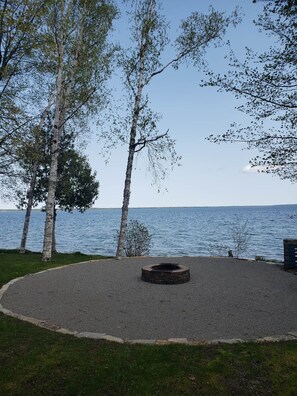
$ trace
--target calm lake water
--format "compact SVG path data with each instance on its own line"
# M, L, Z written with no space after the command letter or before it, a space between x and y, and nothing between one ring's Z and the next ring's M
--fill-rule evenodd
M251 237L248 249L242 256L254 258L256 255L283 260L283 239L297 239L297 217L291 218L297 215L297 205L285 205L283 206L221 207L154 208L138 208L130 209L129 218L138 220L146 225L152 235L152 246L150 254L154 256L185 256L208 255L218 253L214 245L224 245L232 248L230 233L230 228L238 218L240 222L248 221ZM57 218L57 249L61 252L67 252L80 251L84 253L95 253L105 255L114 255L116 247L114 236L119 226L120 218L120 209L91 209L84 213L75 212L71 214L59 211ZM0 248L15 248L19 246L25 212L21 211L10 211L0 210ZM41 251L42 247L45 213L35 209L32 214L27 246L29 250Z

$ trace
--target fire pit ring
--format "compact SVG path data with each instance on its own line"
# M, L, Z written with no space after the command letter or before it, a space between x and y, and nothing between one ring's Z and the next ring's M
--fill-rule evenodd
M162 263L158 264L148 265L142 268L142 280L146 282L158 284L179 284L188 282L190 279L190 273L189 268L183 265L178 264L174 263Z

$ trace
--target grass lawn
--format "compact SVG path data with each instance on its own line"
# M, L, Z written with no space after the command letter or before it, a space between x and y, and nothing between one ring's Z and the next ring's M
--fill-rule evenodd
M154 395L242 395L297 395L297 341L261 344L247 344L208 346L194 346L172 345L159 346L116 344L100 340L78 339L74 337L58 334L0 314L0 395L88 395L133 395L137 396ZM57 254L51 263L42 263L40 254L27 253L23 256L13 251L0 251L0 286L16 277L56 266L98 258L100 256L87 256L79 254Z

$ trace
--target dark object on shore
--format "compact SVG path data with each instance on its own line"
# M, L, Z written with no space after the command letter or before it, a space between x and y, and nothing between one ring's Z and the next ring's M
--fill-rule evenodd
M159 264L143 266L142 271L142 281L158 284L179 284L188 282L190 279L190 272L188 267L179 264L167 263L161 263Z
M228 257L234 257L233 254L232 250L229 250L228 253Z
M284 250L284 270L292 270L297 269L297 240L295 239L285 239L283 240Z

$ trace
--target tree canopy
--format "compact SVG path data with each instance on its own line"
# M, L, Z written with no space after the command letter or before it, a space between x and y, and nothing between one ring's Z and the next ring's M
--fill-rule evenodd
M54 96L54 110L51 153L51 160L46 208L46 216L43 249L43 261L51 260L53 237L55 199L58 177L60 142L63 129L71 120L77 123L85 120L89 115L98 113L105 101L105 95L104 85L110 73L110 67L111 53L107 38L111 28L113 19L116 14L116 9L112 0L90 0L86 1L76 0L65 0L51 3L45 19L45 34L48 38L48 44L45 48L44 57L50 61L50 69L55 71Z
M33 106L28 104L28 94L32 95L31 85L28 81L32 81L36 64L36 59L37 49L40 43L40 33L42 22L42 15L46 12L48 1L34 0L4 0L0 2L0 181L2 185L11 178L17 176L19 170L17 165L18 159L16 152L18 148L26 138L28 129L31 129L32 116L28 108L38 108L37 103Z
M244 99L244 103L237 108L251 117L250 125L240 125L233 123L228 131L220 135L210 135L209 140L216 143L227 142L239 142L244 143L248 149L257 149L260 154L251 160L251 165L265 172L274 174L283 179L287 179L293 182L297 181L297 137L296 133L297 117L297 2L290 0L278 0L268 2L264 7L263 12L255 23L260 31L270 36L274 43L265 53L257 54L251 49L246 49L246 58L242 61L237 58L234 52L230 51L229 70L225 75L210 73L209 81L203 84L218 87L219 91L231 92L239 99Z
M122 51L120 62L124 84L126 88L126 114L113 121L111 134L106 132L105 136L111 145L117 140L128 144L128 154L123 195L122 215L116 257L121 258L125 239L131 190L131 183L134 158L140 152L147 148L150 169L153 173L155 180L166 175L166 166L169 162L170 167L179 162L180 158L175 151L175 142L169 135L169 131L160 131L158 125L161 116L151 109L147 90L152 80L158 77L170 67L177 69L185 62L191 63L198 68L203 62L203 56L208 47L212 44L216 45L220 44L228 26L237 23L239 19L236 10L228 16L215 11L211 6L207 15L196 12L191 13L180 25L180 32L173 44L176 53L164 63L165 49L169 47L170 41L167 33L168 23L162 13L161 0L140 0L131 2L132 8L130 15L132 45Z
M93 172L87 158L76 149L74 145L74 133L63 133L61 137L60 158L58 168L58 180L56 192L55 205L62 210L70 212L76 209L83 212L92 206L95 200L98 196L99 183L96 179L96 172ZM52 135L43 132L43 137L39 155L39 159L33 196L33 207L38 205L46 203L50 167L51 153L50 155ZM27 202L26 191L26 185L30 183L32 170L35 162L35 158L34 145L27 144L19 155L22 160L21 165L23 169L23 178L24 188L16 192L18 199L18 208L24 208Z

